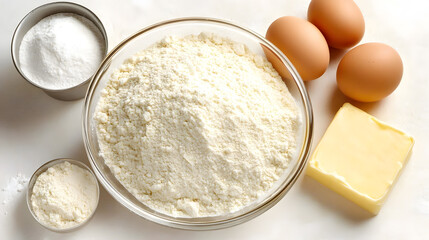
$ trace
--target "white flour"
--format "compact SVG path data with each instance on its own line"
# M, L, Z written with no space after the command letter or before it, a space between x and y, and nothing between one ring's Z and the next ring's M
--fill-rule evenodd
M60 229L72 227L86 220L92 213L95 209L98 202L96 181L89 171L78 166L68 162L64 162L53 166L49 168L44 173L40 174L35 183L31 197L31 205L34 212L38 219L46 225Z
M92 76L103 59L104 47L101 33L92 22L85 18L75 14L65 13L59 13L47 17L43 19L30 29L25 35L21 43L19 51L19 61L23 72L27 78L39 85L51 89L62 89L72 87L78 85Z
M150 207L173 216L198 217L219 215L236 211L256 200L270 189L287 167L292 153L295 149L295 131L299 123L296 104L281 78L264 57L251 53L245 46L211 34L201 34L181 38L169 37L127 60L118 71L113 74L100 99L96 110L95 117L101 154L116 177L135 197Z

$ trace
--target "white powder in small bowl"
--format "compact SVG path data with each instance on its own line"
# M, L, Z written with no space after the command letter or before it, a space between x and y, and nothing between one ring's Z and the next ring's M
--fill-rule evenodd
M95 25L89 20L76 14L68 13L59 13L47 17L43 19L30 29L25 35L21 43L19 50L19 60L20 66L25 76L34 83L44 88L51 89L64 89L76 86L90 78L95 72L103 58L105 49L102 35Z
M73 227L83 222L89 218L95 210L98 202L98 193L96 181L94 177L89 171L69 162L63 162L50 167L46 171L39 175L32 189L31 202L31 207L38 220L43 224L52 228L61 229L65 229Z

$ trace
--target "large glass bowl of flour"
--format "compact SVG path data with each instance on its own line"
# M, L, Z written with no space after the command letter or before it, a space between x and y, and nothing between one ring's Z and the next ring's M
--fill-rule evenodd
M124 206L141 217L160 224L176 228L198 230L219 229L239 224L249 220L261 214L276 204L291 188L299 177L305 166L309 154L312 136L313 120L311 104L301 77L284 54L262 36L248 29L223 20L204 18L183 18L162 22L148 27L136 33L122 42L109 53L92 79L86 96L83 117L83 136L86 149L91 165L100 182L115 199ZM121 67L124 62L138 52L172 35L182 37L192 34L198 34L203 33L211 33L246 45L250 51L258 55L267 56L281 76L296 103L300 122L296 130L295 137L296 146L287 168L269 190L255 201L238 210L219 215L206 217L172 216L153 209L141 202L120 183L102 157L97 134L97 126L94 117L97 105L108 82L115 70Z

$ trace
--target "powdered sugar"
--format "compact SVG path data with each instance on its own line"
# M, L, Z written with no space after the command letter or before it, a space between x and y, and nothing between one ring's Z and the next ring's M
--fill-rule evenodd
M59 13L47 17L43 19L30 29L25 35L21 43L19 51L19 60L23 74L33 82L43 87L51 89L62 89L75 86L88 79L93 75L102 60L104 51L104 47L101 34L93 23L87 19L76 14L66 13Z

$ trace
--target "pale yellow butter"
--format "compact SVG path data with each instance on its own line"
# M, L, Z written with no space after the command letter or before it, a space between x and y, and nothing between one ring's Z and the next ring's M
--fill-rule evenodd
M413 138L406 134L378 120L370 115L346 102L336 115L316 149L311 157L307 171L308 175L365 209L374 214L378 213L398 175L406 162L414 143Z

